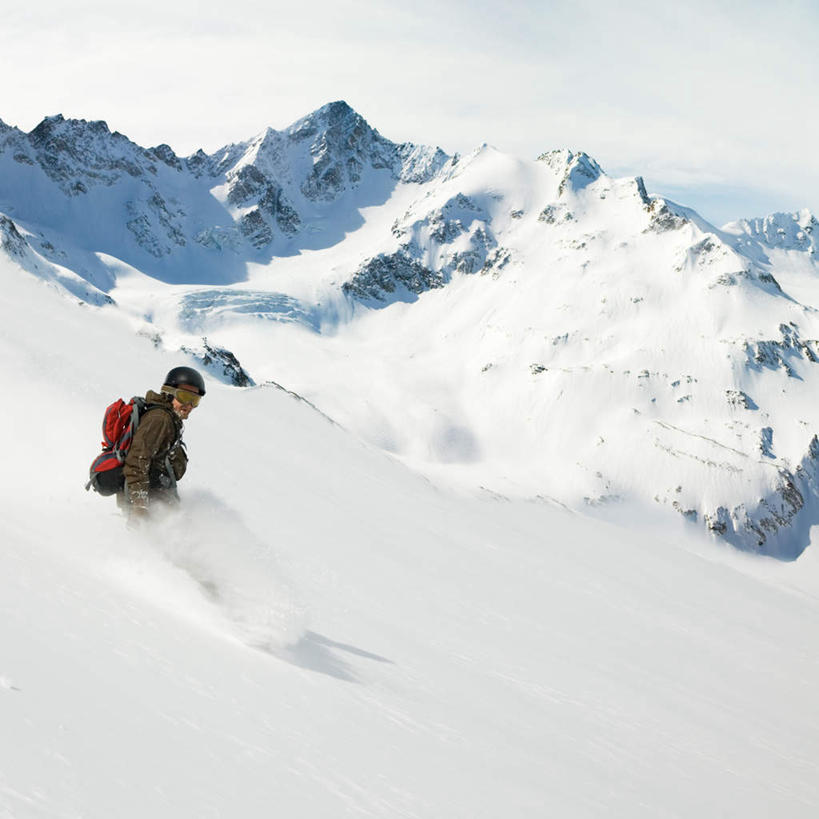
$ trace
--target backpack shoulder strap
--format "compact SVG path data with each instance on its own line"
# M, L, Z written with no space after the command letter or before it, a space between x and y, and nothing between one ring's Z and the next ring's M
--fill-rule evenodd
M112 450L120 464L123 464L140 420L146 409L146 400L140 396L134 396L130 402L132 409L128 427Z
M132 411L131 420L132 434L136 431L139 421L149 407L145 399L141 396L134 396L132 399Z

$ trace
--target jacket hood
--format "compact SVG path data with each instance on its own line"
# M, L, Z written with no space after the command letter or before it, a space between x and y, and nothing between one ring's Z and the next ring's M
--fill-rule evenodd
M165 404L169 406L171 405L173 400L172 396L166 393L156 392L152 390L148 390L145 397L146 402L150 404Z

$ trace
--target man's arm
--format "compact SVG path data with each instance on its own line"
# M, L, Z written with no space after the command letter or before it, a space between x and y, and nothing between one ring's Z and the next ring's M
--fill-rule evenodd
M170 457L171 466L173 470L176 480L180 480L186 472L188 457L184 445L181 443L171 452Z
M173 441L174 435L173 421L165 411L155 410L146 413L141 419L124 464L123 472L126 483L126 493L134 513L143 514L147 511L149 504L149 472L152 459L159 453L167 449Z

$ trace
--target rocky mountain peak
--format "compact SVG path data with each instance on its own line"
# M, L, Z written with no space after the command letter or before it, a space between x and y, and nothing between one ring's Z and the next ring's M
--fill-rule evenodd
M794 213L774 213L764 217L740 220L725 227L730 233L744 233L764 246L777 249L807 251L814 254L819 246L819 221L807 208Z
M286 131L289 138L294 141L301 141L319 134L326 134L331 141L336 142L347 140L353 135L364 136L367 132L374 133L363 117L343 101L337 101L326 104L315 111L292 124Z
M598 179L605 174L597 162L584 151L575 152L569 149L564 148L546 152L537 157L537 161L542 162L549 166L560 178L559 191L561 195L568 189L576 191L581 190Z
M82 119L65 118L61 113L53 116L46 117L28 134L30 142L34 145L46 145L50 140L61 139L67 143L74 144L82 140L93 139L119 138L128 141L124 136L118 133L112 134L106 122L101 120L89 121Z
M561 172L570 167L582 166L585 169L598 176L604 174L598 163L589 155L583 151L576 151L566 148L560 148L542 153L537 157L537 161L545 163L551 167L557 172Z
M406 143L398 145L385 138L368 124L366 120L344 101L336 101L325 105L290 126L284 133L291 146L306 145L313 166L301 185L301 192L307 199L329 201L336 199L345 189L357 187L367 169L388 170L396 180L408 182L425 182L437 173L449 158L442 151Z
M167 165L177 170L182 170L182 162L169 145L164 143L149 149L149 153L153 154L155 157Z
M46 173L70 196L87 192L89 185L100 184L112 185L124 172L135 178L143 174L142 161L151 159L151 155L118 132L111 132L104 121L88 121L81 119L67 119L60 114L44 118L27 136L27 141L37 161Z

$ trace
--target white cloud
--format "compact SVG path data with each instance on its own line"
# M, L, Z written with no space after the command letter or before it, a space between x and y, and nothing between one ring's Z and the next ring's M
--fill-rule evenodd
M814 43L819 27L819 10L810 1L779 4L693 0L685 4L661 4L630 0L614 4L592 1L491 4L487 2L333 3L323 0L306 5L235 0L230 4L149 0L138 7L115 7L93 0L9 9L0 36L0 67L6 79L0 118L28 130L49 113L102 119L142 144L170 143L181 154L247 138L269 125L281 128L329 100L345 99L390 139L438 143L447 151L465 151L484 140L525 157L565 144L588 150L608 169L643 174L657 185L711 184L771 191L771 210L781 195L819 210L819 161L810 147L819 141L819 117L811 103L819 64Z

